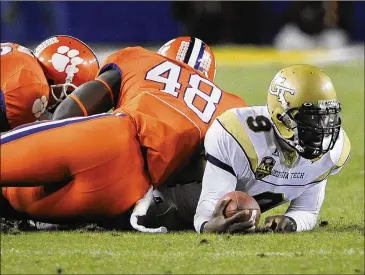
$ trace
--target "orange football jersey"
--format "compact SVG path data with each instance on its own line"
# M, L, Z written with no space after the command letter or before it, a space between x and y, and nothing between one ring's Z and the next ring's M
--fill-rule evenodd
M158 185L164 182L176 169L181 167L199 147L204 139L207 130L214 119L228 109L247 106L245 102L238 96L225 92L208 79L205 75L184 63L163 56L159 54L140 47L130 47L116 52L105 60L99 74L114 68L120 72L122 81L119 93L114 95L114 104L116 108L120 108L134 119L137 129L141 146L147 148L147 164L152 183Z
M42 69L37 60L29 49L13 43L1 43L1 58L0 62L1 66L1 82L0 103L2 111L5 115L10 128L11 129L17 126L37 120L44 111L47 105L49 94L49 87Z

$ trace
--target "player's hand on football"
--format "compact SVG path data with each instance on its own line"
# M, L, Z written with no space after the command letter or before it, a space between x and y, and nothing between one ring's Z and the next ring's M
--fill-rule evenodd
M231 199L227 198L227 199L220 201L217 205L214 211L210 220L204 225L203 232L212 233L249 233L255 231L255 219L249 221L241 222L243 216L247 215L246 211L244 210L228 218L224 217L224 211Z
M275 216L270 216L265 219L265 228L267 231L278 232L295 232L297 228L296 223L293 218L286 216L282 215L279 215Z

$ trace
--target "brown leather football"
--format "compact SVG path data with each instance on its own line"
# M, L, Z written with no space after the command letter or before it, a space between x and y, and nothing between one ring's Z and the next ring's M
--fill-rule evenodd
M255 224L258 225L260 219L261 213L260 207L254 198L248 194L244 192L240 191L235 191L228 193L219 200L222 200L229 197L231 200L226 207L224 214L226 218L230 217L241 211L245 211L248 213L241 217L243 218L238 221L242 222L247 221L251 219L255 219L256 220Z

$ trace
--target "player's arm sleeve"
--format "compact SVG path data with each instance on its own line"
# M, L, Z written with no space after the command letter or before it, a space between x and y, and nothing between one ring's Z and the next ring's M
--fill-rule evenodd
M120 89L121 80L121 76L119 72L115 70L109 70L104 72L95 79L84 84L79 87L62 102L60 104L56 109L52 117L53 120L57 120L71 117L92 115L109 111L114 105L114 90Z
M241 149L233 138L217 120L215 120L207 132L204 142L207 162L202 181L202 189L194 218L194 226L197 232L202 232L203 227L207 221L209 221L217 203L222 196L236 189L237 179L247 170L248 162L242 154ZM236 162L237 158L241 161Z
M289 207L284 215L292 218L295 220L297 227L297 232L308 231L312 230L316 225L319 213L324 200L325 194L325 190L327 179L326 179L310 187L303 193L298 197L291 202Z

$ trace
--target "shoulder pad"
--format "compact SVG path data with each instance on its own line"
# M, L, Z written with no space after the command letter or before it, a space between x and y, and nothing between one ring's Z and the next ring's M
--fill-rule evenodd
M241 122L234 112L234 111L238 109L232 109L225 112L217 118L220 123L225 129L235 140L242 149L250 163L251 168L254 172L258 165L258 155L254 146L250 138Z
M329 169L320 176L314 180L314 182L318 182L323 180L327 178L329 175L337 173L345 164L349 158L350 157L351 145L348 137L344 130L342 128L342 145L339 145L342 147L341 152L339 155L337 152L338 159L333 161L336 163Z
M351 144L349 139L345 131L343 130L342 129L343 133L343 144L341 153L337 162L335 165L335 168L339 168L343 166L346 162L348 159L350 155L351 148Z

